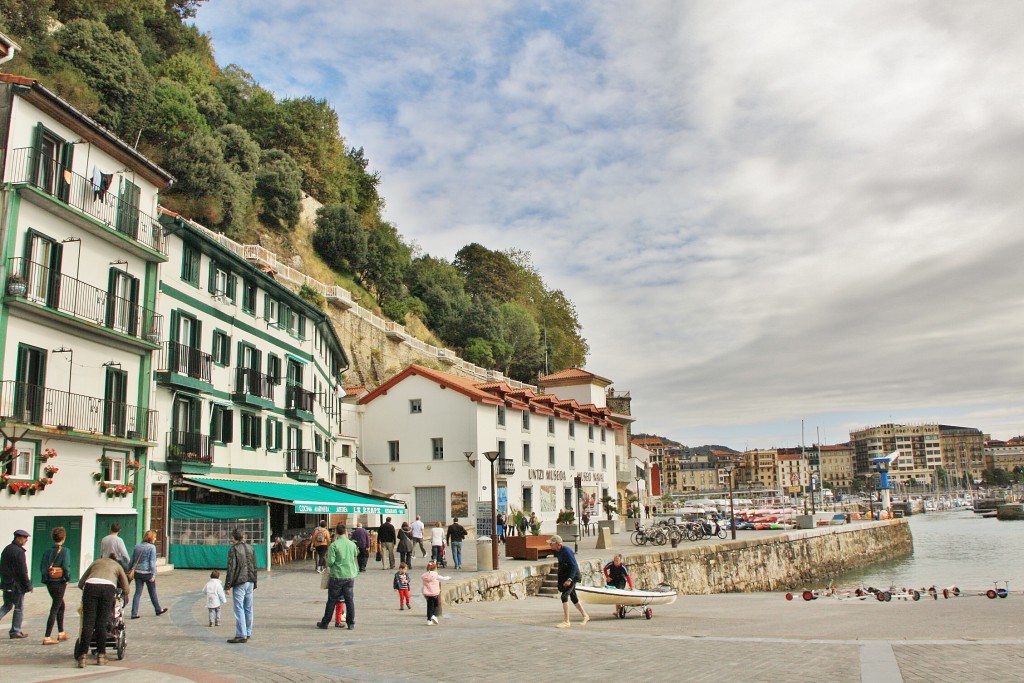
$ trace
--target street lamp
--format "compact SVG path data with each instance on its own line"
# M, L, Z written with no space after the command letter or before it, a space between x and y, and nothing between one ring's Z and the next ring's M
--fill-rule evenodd
M724 467L728 480L729 507L730 511L730 526L731 540L736 540L736 534L733 489L733 474L736 464L734 461L728 461Z
M492 513L491 517L492 523L491 543L492 543L492 567L495 571L499 568L497 531L496 518L497 514L496 507L496 489L495 462L499 456L499 451L487 451L482 454L487 458L490 463L491 469L491 493Z

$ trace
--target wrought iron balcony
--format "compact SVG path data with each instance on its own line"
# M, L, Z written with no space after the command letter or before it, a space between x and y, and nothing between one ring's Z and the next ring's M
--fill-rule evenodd
M204 465L212 465L213 459L209 435L188 431L170 431L167 436L167 461L171 462Z
M8 275L17 275L25 284L25 292L18 297L70 315L78 319L139 339L152 342L158 341L162 333L163 316L150 309L140 306L137 302L111 293L18 256L8 260ZM9 286L7 292L12 293Z
M157 358L155 371L158 375L158 381L174 383L174 378L169 375L190 378L207 384L211 383L212 356L196 348L173 341L166 341Z
M156 441L157 412L120 402L77 394L18 381L3 381L0 385L0 414L1 418L34 425L134 440Z
M288 385L286 396L286 409L297 416L301 414L311 416L313 412L316 394L314 392L306 390L302 387L298 385Z
M273 377L252 368L235 367L235 394L253 396L266 399L270 401L274 401L274 389L275 383Z
M292 473L316 474L318 470L317 468L319 455L316 451L308 449L292 449L285 451L286 459L286 472Z
M55 160L36 154L35 148L21 148L12 150L8 164L9 176L7 182L32 186L100 222L119 233L159 253L166 255L166 247L161 226L153 217L139 210L137 206L108 190L104 191L94 186L93 181L75 173Z
M500 458L498 461L498 474L505 475L515 475L515 466L513 460L509 458Z

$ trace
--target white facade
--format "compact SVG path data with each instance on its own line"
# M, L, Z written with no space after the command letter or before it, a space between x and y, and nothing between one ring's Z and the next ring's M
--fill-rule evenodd
M3 304L0 310L0 423L8 456L0 464L6 491L0 490L0 537L8 539L15 528L30 530L29 556L35 561L50 544L49 533L57 525L66 528L72 557L72 580L94 558L96 545L114 521L122 523L129 548L145 529L138 512L144 507L139 474L155 441L156 415L151 411L150 360L164 323L154 310L158 265L167 259L155 218L159 191L169 186L171 177L34 81L0 73L0 113L5 151L3 198ZM37 561L29 567L38 584Z
M596 505L605 494L615 497L616 427L605 412L588 410L576 404L557 407L560 397L542 396L492 383L479 383L419 366L412 366L359 401L363 407L361 429L362 459L373 473L374 487L408 503L410 517L420 514L427 525L440 521L445 524L453 517L468 519L470 527L478 523L478 503L489 512L491 465L483 453L497 451L514 466L514 474L501 475L495 462L499 511L510 506L535 511L546 532L553 533L558 511L575 506L574 476L581 475L583 498ZM480 518L486 528L490 517Z
M154 363L155 402L160 413L159 446L154 452L149 485L164 490L188 484L190 475L237 476L337 482L342 453L337 448L343 391L339 381L348 361L328 316L243 258L220 245L206 230L180 217L163 212L169 261L162 271L158 308L168 321L168 332ZM273 531L307 524L279 506L270 512ZM195 492L180 492L174 499L193 500ZM355 467L350 458L344 458L340 472ZM166 508L153 514L170 517Z

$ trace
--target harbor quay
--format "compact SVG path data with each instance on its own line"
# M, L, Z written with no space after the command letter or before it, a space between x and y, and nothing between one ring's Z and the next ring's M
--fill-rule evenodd
M671 605L655 607L651 620L634 612L620 620L608 606L588 606L592 620L583 626L575 613L571 629L557 629L562 610L556 598L538 597L446 604L439 626L427 627L419 579L426 561L417 556L412 564L413 610L399 611L391 571L374 562L356 581L356 630L314 628L323 613L325 596L310 559L292 562L259 575L252 640L244 644L227 644L235 631L229 603L225 606L222 627L208 627L203 589L209 571L180 569L159 575L157 584L162 604L171 610L158 618L145 596L140 619L126 621L128 646L123 661L112 657L107 665L74 669L70 642L47 646L40 644L50 599L42 590L26 596L25 640L0 639L0 679L6 681L127 680L145 676L147 681L507 681L548 676L563 681L594 681L622 675L649 681L1018 681L1024 662L1024 621L1020 617L1024 596L1018 591L995 601L966 591L960 598L882 601L824 597L811 601L785 599L785 591L682 595ZM615 554L645 551L630 545L626 534L617 534L611 549L595 549L593 537L580 539L580 559L586 561ZM452 585L489 574L475 571L475 553L466 552L464 570L442 569ZM66 632L77 634L79 590L69 586ZM500 573L546 564L502 559ZM740 538L767 537L770 532L741 532ZM701 541L726 548L729 541Z

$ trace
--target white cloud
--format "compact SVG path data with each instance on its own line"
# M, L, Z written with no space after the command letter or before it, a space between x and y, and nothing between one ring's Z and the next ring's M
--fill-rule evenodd
M200 9L199 27L212 32L220 63L237 62L278 95L326 97L339 113L348 143L363 147L381 177L390 220L428 253L448 257L469 241L530 250L542 275L576 302L593 353L587 366L633 392L639 428L687 441L759 445L798 429L800 419L819 420L833 442L873 419L902 421L918 415L977 427L1003 437L1024 431L1020 310L1024 270L1016 266L1024 204L1018 189L1024 134L1019 73L1024 63L1024 45L1017 34L1024 10L1018 3L877 2L511 3L213 3Z

